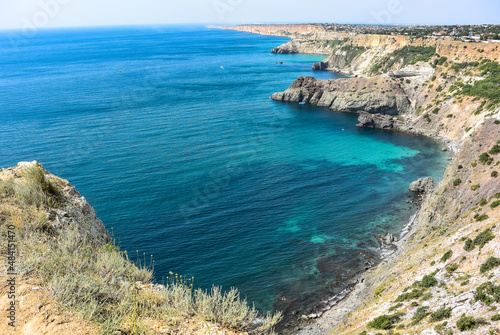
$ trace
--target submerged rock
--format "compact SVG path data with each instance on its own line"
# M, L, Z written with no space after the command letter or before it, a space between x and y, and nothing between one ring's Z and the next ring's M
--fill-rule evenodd
M431 192L434 188L434 182L433 178L429 177L425 178L421 178L416 181L412 182L409 187L410 192L418 192L422 193Z

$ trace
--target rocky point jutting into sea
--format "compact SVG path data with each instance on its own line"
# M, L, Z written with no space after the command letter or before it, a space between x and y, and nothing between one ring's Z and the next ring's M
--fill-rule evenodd
M447 334L467 330L469 334L500 334L498 310L500 283L500 177L500 115L499 111L500 44L495 42L471 43L442 38L360 34L327 31L322 25L254 25L228 26L222 28L269 35L290 37L291 41L272 50L273 53L296 53L329 54L328 58L314 65L314 70L327 70L347 74L351 78L330 80L317 80L311 77L299 77L286 91L272 94L274 100L306 103L326 107L333 111L359 113L359 126L406 132L433 137L444 144L443 150L450 150L455 154L440 184L434 186L422 181L413 185L414 190L423 190L421 207L403 239L394 243L399 250L376 267L367 271L359 281L353 292L326 312L302 317L303 321L296 331L300 334L325 334L332 330L336 334L377 334L384 330L416 334Z

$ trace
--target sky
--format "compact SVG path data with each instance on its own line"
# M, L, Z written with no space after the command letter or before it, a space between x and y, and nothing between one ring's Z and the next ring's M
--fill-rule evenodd
M357 0L181 0L174 1L169 0L0 0L0 29L18 29L89 26L124 25L139 25L198 23L228 24L243 23L311 23L309 22L392 24L474 24L491 23L500 24L500 1L496 0Z

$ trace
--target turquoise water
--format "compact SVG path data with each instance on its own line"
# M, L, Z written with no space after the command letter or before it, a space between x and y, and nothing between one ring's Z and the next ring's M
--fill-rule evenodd
M336 113L312 106L275 102L268 98L273 92L286 89L298 76L309 75L327 79L336 77L329 72L311 72L312 63L324 57L301 55L272 55L269 51L287 39L195 27L157 27L43 31L33 37L11 45L12 37L5 31L0 37L0 166L7 167L26 160L38 160L51 172L69 180L89 200L108 229L112 228L119 244L131 254L154 254L156 279L160 282L170 271L193 277L196 286L209 289L212 284L237 288L262 310L279 309L308 312L323 299L341 292L369 262L377 262L379 250L374 235L387 232L399 233L416 209L408 210L408 184L419 177L432 176L439 179L447 164L446 155L436 143L424 138L355 127L356 115Z

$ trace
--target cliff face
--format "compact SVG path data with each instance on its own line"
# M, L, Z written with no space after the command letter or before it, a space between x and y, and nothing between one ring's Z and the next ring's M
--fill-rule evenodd
M301 77L296 80L289 89L283 92L278 92L272 95L272 99L279 101L304 102L331 109L335 111L348 112L353 112L366 111L372 113L395 114L413 112L410 103L400 85L392 79L387 77L378 76L371 78L357 78L326 80L317 80L312 77Z

